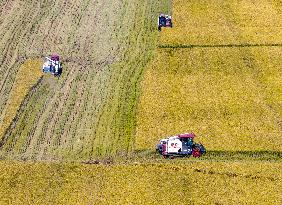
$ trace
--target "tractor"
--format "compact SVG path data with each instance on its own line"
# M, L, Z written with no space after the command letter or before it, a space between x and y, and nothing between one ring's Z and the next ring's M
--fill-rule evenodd
M167 138L163 139L162 138L156 146L156 151L160 153L164 158L168 158L168 157L172 158L177 157L190 157L191 155L194 157L199 157L206 153L206 150L204 146L200 143L196 143L194 142L195 134L193 133L183 133L185 134L180 134L175 136L171 136Z
M54 75L55 76L60 76L62 72L62 66L60 62L60 58L59 55L55 54L54 54L49 58L50 57L45 57L45 61L43 65L42 70L45 73L50 73Z
M161 27L172 27L172 20L171 16L163 14L160 14L158 20L158 30L161 31Z

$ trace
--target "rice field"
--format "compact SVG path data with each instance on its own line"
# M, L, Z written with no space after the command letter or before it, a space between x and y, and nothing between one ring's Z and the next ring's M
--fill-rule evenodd
M41 70L39 69L42 65L42 61L40 60L28 60L22 64L18 72L14 82L12 90L11 90L9 98L7 102L7 105L3 111L0 120L0 138L3 136L5 131L9 126L12 122L13 119L15 118L16 114L29 91L39 80L41 78L42 74Z
M167 9L168 1L124 1L120 0L102 1L77 0L70 2L62 1L23 1L16 0L1 3L0 36L0 54L2 62L0 69L0 75L5 77L0 79L1 90L0 95L0 112L2 116L10 103L9 99L12 88L16 86L15 73L18 73L21 63L28 59L38 59L55 52L60 55L63 65L63 74L59 79L49 75L44 75L41 81L28 95L19 109L13 108L17 113L12 122L4 128L6 133L2 138L2 143L0 155L5 158L15 159L58 160L64 159L73 160L87 160L97 156L125 155L132 150L134 140L136 103L139 93L139 82L145 66L151 58L157 36L155 28L155 17L160 10Z
M281 105L282 99L281 80L282 76L279 54L282 50L278 48L269 49L265 48L249 48L245 49L229 48L214 48L198 49L159 49L157 56L148 69L142 83L142 95L139 108L136 145L139 150L152 147L161 136L169 136L174 134L193 131L199 136L198 140L202 141L210 150L250 151L281 151L282 147L281 140ZM264 54L263 58L256 57Z
M252 33L245 35L248 28L260 29L261 27L280 30L281 20L280 14L274 11L279 10L281 5L276 1L258 1L252 6L251 1L245 1L236 4L232 1L179 1L175 0L173 6L175 29L165 29L160 35L159 47L156 56L147 69L142 82L142 94L138 109L136 143L136 149L151 149L161 137L169 136L180 133L193 131L199 136L198 141L202 142L209 150L228 151L282 151L281 141L282 133L281 127L282 117L282 84L281 59L282 47L278 45L282 36L271 33L275 39L263 34L264 40ZM264 18L272 12L271 19ZM247 38L249 34L253 39ZM183 40L178 42L178 38Z
M25 1L0 1L0 137L0 204L208 204L222 205L255 204L282 204L282 157L282 123L281 22L282 3L277 0L240 1L174 0L151 1L147 0L123 0ZM196 141L201 141L207 147L207 154L201 158L163 159L153 151L157 142L162 137L190 131L196 132ZM63 75L59 78L41 74L41 58L57 52L63 61ZM158 32L156 22L160 12L172 14L175 27Z
M282 168L280 163L259 162L257 163L232 162L217 163L199 162L189 162L182 164L145 164L141 163L133 164L95 165L40 163L1 162L0 177L1 181L0 190L0 204L21 204L25 203L34 204L148 204L236 204L269 204L278 205L282 203L281 192L281 173L277 171Z
M203 0L199 1L195 0L188 1L182 0L173 0L173 7L174 29L165 29L162 33L160 43L165 44L180 45L184 44L193 45L207 45L252 44L282 44L281 35L282 17L281 15L282 5L280 1L276 0L259 0L255 1L249 0L242 1L226 0L211 0L213 1Z

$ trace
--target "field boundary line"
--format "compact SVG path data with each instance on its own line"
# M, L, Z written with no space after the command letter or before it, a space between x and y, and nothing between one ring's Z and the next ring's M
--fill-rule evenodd
M270 44L251 44L245 43L247 44L213 44L184 44L172 45L170 44L158 45L158 48L165 48L163 49L169 48L178 49L191 48L189 49L196 48L227 48L232 47L230 48L247 47L282 47L282 43Z

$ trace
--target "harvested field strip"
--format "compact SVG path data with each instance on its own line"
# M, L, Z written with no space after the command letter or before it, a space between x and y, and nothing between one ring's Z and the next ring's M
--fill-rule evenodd
M29 37L29 32L37 27L40 22L40 15L43 13L34 12L32 8L37 8L38 2L27 2L25 3L17 1L13 1L13 3L8 3L4 7L3 22L0 25L0 34L1 38L0 43L0 60L1 64L0 69L0 73L1 77L0 82L0 95L2 96L0 102L0 112L3 110L6 103L16 75L19 65L22 61L22 59L28 59L33 57L28 57L22 53L22 49L26 49L27 44L23 39ZM24 18L29 15L29 19ZM4 9L7 5L8 10ZM33 49L29 49L29 51Z
M166 11L170 9L171 2L166 0L155 2L147 0L141 1L91 1L77 0L67 4L63 0L49 3L50 9L45 8L43 2L34 3L28 3L17 1L21 6L17 7L17 3L8 12L15 17L15 21L10 22L5 18L3 26L10 25L9 30L1 31L4 36L9 36L14 30L18 30L17 19L23 16L22 24L27 18L31 21L28 25L35 25L31 30L27 29L30 35L20 34L16 35L13 40L14 45L19 45L18 52L14 47L8 48L8 39L2 41L3 51L9 50L17 59L21 56L44 56L57 51L61 56L64 69L63 74L58 80L48 76L44 76L40 85L20 110L15 121L5 136L1 156L9 158L26 159L56 159L85 160L98 156L104 156L120 154L125 155L132 150L134 140L136 103L139 95L139 82L146 64L151 59L156 45L157 33L155 29L155 20L160 10ZM18 67L9 65L5 69L1 67L0 71L8 71L9 83L14 84L11 76L13 72L12 67L16 72ZM23 9L27 8L32 4L33 15ZM8 99L9 88L0 94ZM2 105L7 104L4 99ZM18 7L19 11L15 12Z
M223 162L214 163L200 162L189 162L183 163L178 161L173 164L157 164L159 163L148 164L138 163L134 165L125 164L103 165L59 164L1 162L0 177L1 181L0 190L0 203L25 204L28 202L32 204L114 204L127 204L133 202L136 204L155 204L156 200L160 204L166 204L170 201L179 204L195 203L208 204L254 204L259 201L274 204L281 204L281 172L278 171L282 168L280 163L256 162L248 162L250 163L238 162L229 163Z
M7 103L7 105L3 111L0 120L0 138L2 138L6 130L9 126L14 118L15 118L16 114L20 107L24 99L28 93L31 87L35 85L38 81L42 75L42 73L40 69L42 64L41 60L27 60L21 67L18 72L10 94L9 99Z

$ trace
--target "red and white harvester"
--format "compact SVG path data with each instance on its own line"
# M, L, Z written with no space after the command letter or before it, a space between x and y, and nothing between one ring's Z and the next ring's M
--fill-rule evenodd
M206 150L204 146L200 143L196 143L194 142L195 134L193 133L183 133L185 134L180 134L175 136L171 136L167 138L163 139L162 138L156 146L156 151L158 152L166 158L168 157L172 158L176 156L183 157L188 157L192 155L194 157L199 157L206 153Z

